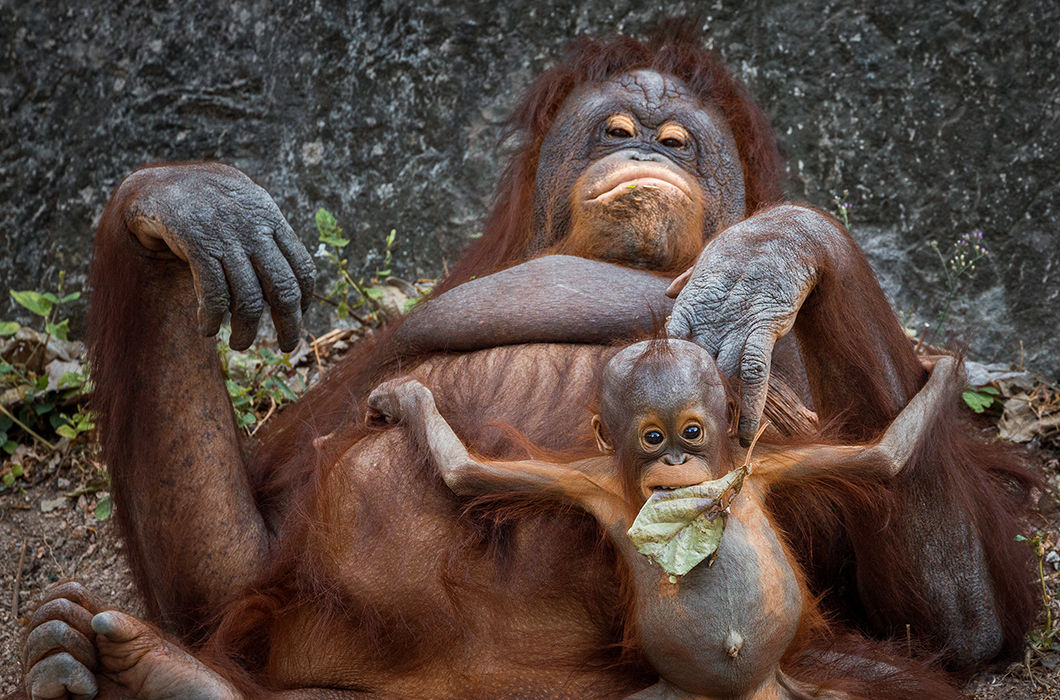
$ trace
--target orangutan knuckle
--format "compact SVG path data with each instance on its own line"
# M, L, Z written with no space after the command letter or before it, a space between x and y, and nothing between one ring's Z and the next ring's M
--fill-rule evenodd
M270 299L270 303L275 311L282 315L293 314L301 308L301 291L295 279L291 277L284 277L274 282L273 293Z
M764 356L757 349L746 354L741 363L741 377L745 383L759 383L763 382L767 379L769 371L769 365Z
M264 308L264 304L261 295L251 294L240 295L232 310L233 315L244 321L256 321L262 315Z

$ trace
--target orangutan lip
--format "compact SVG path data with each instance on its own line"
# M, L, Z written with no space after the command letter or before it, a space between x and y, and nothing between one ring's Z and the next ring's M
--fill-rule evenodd
M686 190L687 184L681 181L677 176L665 169L655 168L635 167L637 168L622 168L604 180L604 182L590 194L587 201L604 202L622 195L633 192L640 188L651 189L675 189L691 200L690 194Z

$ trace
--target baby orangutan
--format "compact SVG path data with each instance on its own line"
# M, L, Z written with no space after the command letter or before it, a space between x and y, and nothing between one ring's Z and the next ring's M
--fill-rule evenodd
M562 464L536 460L497 461L474 458L437 409L430 391L416 380L398 379L379 386L369 398L369 417L402 422L424 442L443 479L455 494L466 496L512 493L546 494L579 505L598 519L630 570L635 601L632 618L640 645L661 678L658 683L636 694L635 698L789 698L822 697L806 684L793 680L780 670L780 661L795 635L807 603L800 579L762 504L769 486L789 477L824 471L866 479L886 479L898 474L915 445L925 409L945 398L952 371L935 371L927 384L875 445L835 446L761 447L755 452L753 469L737 465L739 448L730 429L728 396L713 357L697 345L679 340L638 342L617 353L602 372L598 413L591 422L602 455Z

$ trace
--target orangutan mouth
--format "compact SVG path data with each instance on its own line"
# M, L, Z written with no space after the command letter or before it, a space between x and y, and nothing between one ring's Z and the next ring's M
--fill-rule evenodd
M616 198L629 195L635 195L646 190L664 190L675 191L691 200L691 195L687 190L688 184L674 173L664 168L642 167L621 168L602 180L589 194L588 201L599 203L606 203Z

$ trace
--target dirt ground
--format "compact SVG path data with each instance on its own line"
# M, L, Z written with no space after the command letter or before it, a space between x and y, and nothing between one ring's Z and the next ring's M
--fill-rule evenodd
M97 594L134 614L142 609L124 561L113 518L101 522L95 515L97 503L108 495L100 489L101 473L89 455L60 460L51 467L43 463L20 490L6 490L0 493L0 697L14 690L20 676L19 651L21 628L42 592L51 584L66 579L76 579L88 585ZM1060 698L1060 651L1042 651L1029 643L1023 660L1004 669L980 674L967 683L965 691L974 700L1020 700L1032 698ZM1060 595L1060 555L1057 551L1060 523L1057 495L1060 491L1060 451L1029 450L1031 461L1045 474L1053 489L1041 498L1042 514L1028 525L1027 537L1042 536L1045 584L1051 595ZM1050 629L1044 604L1037 631ZM1050 601L1055 619L1060 608ZM1038 647L1051 647L1051 642L1039 642Z

